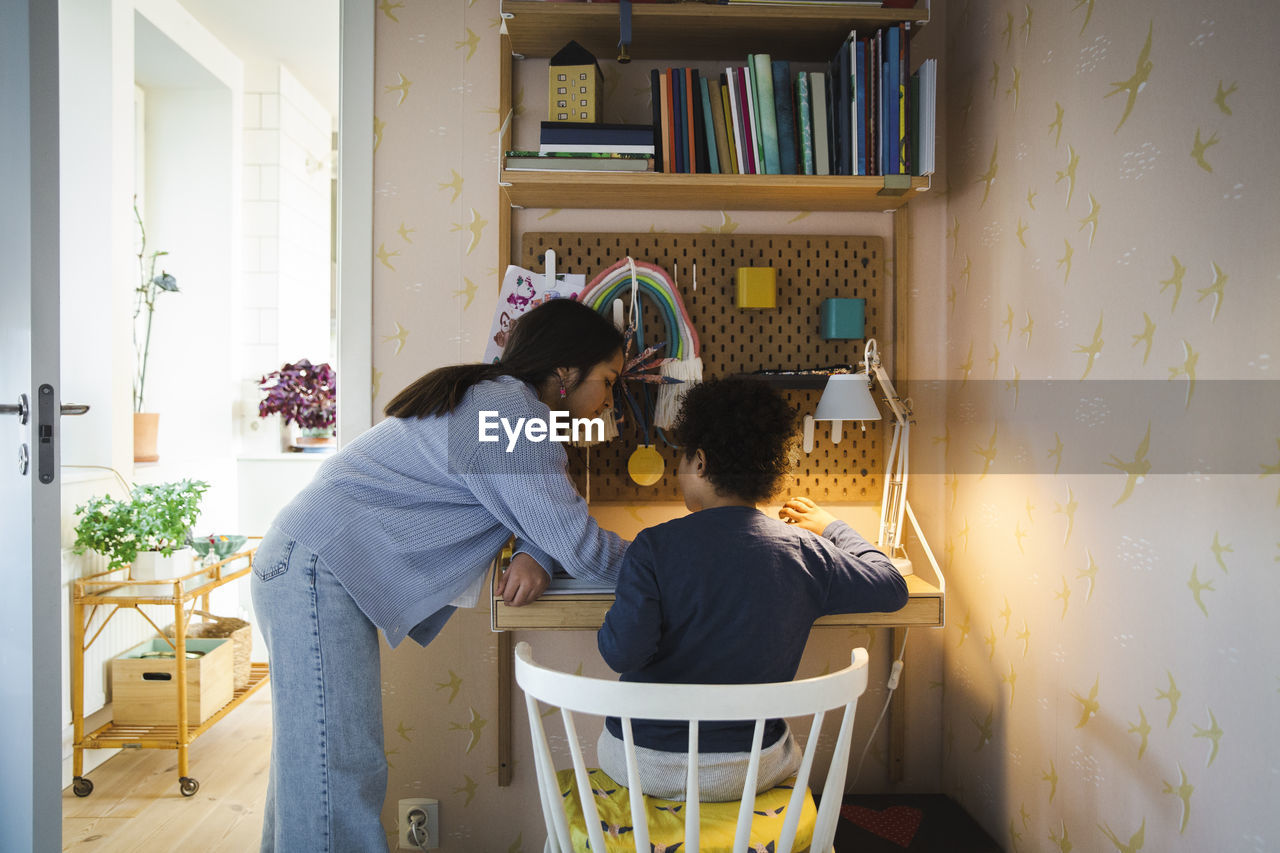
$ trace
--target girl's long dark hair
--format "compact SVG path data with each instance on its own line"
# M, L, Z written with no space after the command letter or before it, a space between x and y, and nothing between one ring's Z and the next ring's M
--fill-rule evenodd
M499 361L492 364L476 363L442 367L425 374L397 394L383 409L387 416L401 418L420 418L448 413L455 410L472 384L506 375L515 377L537 388L554 376L557 368L577 368L580 382L597 364L609 360L622 350L624 338L611 322L584 304L568 298L550 300L518 318L509 331L507 344Z

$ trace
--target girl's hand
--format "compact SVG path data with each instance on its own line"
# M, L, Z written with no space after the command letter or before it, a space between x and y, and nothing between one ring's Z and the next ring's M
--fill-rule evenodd
M779 517L785 522L795 524L818 535L822 535L826 528L831 522L836 520L833 515L819 506L806 496L789 498L779 512Z
M550 576L529 554L521 552L513 557L506 571L499 577L495 586L495 594L502 595L505 605L515 607L523 606L538 599L550 583Z

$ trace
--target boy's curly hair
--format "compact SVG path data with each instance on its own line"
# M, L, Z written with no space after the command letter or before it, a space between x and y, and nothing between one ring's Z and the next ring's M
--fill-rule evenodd
M778 392L764 382L746 378L732 377L705 381L692 387L685 395L673 427L674 439L688 459L699 449L703 450L707 460L706 475L718 492L754 502L765 502L778 491L784 478L789 474L797 424L797 413Z

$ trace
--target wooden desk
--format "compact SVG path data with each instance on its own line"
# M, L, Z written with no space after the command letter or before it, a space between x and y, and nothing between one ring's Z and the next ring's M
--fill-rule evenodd
M532 603L519 608L507 607L500 597L491 597L491 628L498 633L498 698L499 786L507 786L511 783L513 746L511 723L512 686L514 682L513 661L513 630L598 630L614 600L613 594L584 593L580 594L547 595ZM893 613L867 613L834 615L819 619L813 627L882 627L894 629L891 645L896 648L900 641L897 629L912 627L935 627L944 625L945 588L914 574L906 576L909 599L903 609ZM894 691L894 705L898 708L891 723L892 750L900 759L903 739L900 691Z
M531 604L516 608L506 606L501 598L493 597L491 609L491 628L495 631L530 630L598 630L614 600L613 594L585 593L584 594L546 595ZM905 608L893 613L875 613L847 614L824 617L815 622L815 627L934 627L943 625L943 590L918 575L906 576L909 598Z

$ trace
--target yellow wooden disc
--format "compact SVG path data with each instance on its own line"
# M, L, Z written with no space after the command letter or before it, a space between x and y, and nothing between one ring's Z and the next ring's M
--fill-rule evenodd
M641 445L633 452L628 461L628 472L633 481L642 486L649 486L658 482L662 477L665 466L665 461L652 445Z

